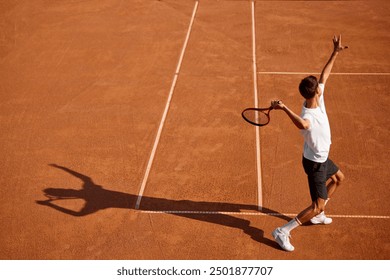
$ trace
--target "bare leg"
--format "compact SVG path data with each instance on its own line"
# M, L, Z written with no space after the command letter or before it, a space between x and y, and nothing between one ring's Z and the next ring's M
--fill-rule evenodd
M344 174L339 170L332 176L331 175L330 181L327 186L328 198L329 198L333 195L336 190L341 184L342 182L345 178Z
M324 211L325 205L325 200L321 198L318 198L317 200L312 203L312 205L300 212L296 217L298 221L302 224L308 222L309 220L323 211Z
M274 230L272 234L276 241L284 250L293 252L294 248L289 241L290 231L302 224L308 221L313 217L318 214L324 209L325 205L325 199L319 198L313 202L311 206L305 209L301 212L293 219L286 224L281 227Z
M328 219L323 212L324 211L327 200L319 198L315 201L313 201L311 205L302 211L293 219L286 224L281 227L274 230L272 234L276 241L284 250L289 251L293 251L294 247L290 243L289 239L290 231L302 224L307 222L321 213L322 213L325 219ZM328 198L332 196L335 191L344 179L343 173L339 170L329 179L331 179L327 186ZM326 220L318 222L311 222L316 224L320 223L327 224L331 223L330 217L330 222L326 222Z

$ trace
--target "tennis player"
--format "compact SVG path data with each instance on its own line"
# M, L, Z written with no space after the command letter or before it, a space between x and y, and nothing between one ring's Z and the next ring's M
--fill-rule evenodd
M297 128L301 130L304 140L303 157L302 161L304 170L307 175L312 203L309 207L300 212L296 217L286 224L275 229L272 234L278 244L286 251L293 251L294 249L289 240L291 230L309 221L314 224L330 224L333 220L326 216L324 210L329 199L344 179L344 176L337 165L328 157L331 143L331 134L330 127L324 101L324 95L325 85L329 76L336 58L340 52L349 47L341 45L341 35L333 38L334 49L320 76L320 80L313 76L309 76L303 79L299 86L300 93L305 99L300 116L291 111L283 102L277 101L272 101L271 104L274 109L284 110Z

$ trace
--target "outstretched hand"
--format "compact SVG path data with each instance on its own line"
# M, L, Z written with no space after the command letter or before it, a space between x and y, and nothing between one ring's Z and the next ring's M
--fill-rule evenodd
M341 36L340 34L337 38L336 34L333 38L334 50L335 52L339 52L343 50L348 48L348 46L342 46L341 41Z

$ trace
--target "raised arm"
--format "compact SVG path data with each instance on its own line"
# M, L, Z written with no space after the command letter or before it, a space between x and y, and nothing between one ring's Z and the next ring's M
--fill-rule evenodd
M56 168L61 169L76 177L80 179L85 183L93 184L92 180L91 178L87 176L72 170L66 167L61 166L56 164L50 164L48 165Z
M323 69L319 80L319 83L325 84L330 74L333 67L333 65L339 52L349 47L347 46L342 46L341 43L341 35L339 35L339 37L334 36L333 40L334 48L332 53L331 56L326 64Z

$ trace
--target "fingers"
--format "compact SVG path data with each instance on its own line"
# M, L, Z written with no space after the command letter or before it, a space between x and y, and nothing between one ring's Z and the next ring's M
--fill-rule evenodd
M334 47L336 51L341 51L348 48L348 46L342 46L341 41L341 34L337 36L335 34L333 38Z
M335 46L340 46L341 44L341 35L338 36L338 37L335 35L334 34L333 41Z
M274 109L278 109L281 108L282 104L283 104L281 100L273 100L271 101L271 105Z

